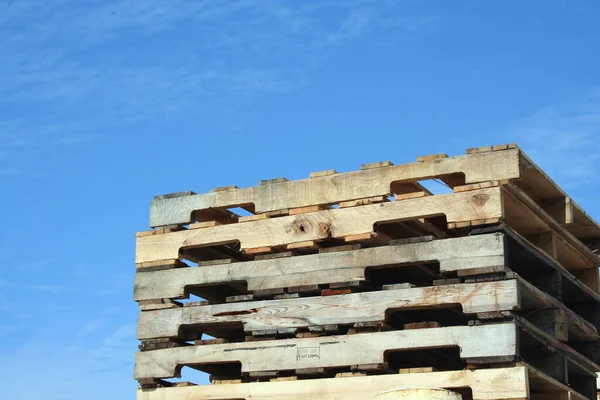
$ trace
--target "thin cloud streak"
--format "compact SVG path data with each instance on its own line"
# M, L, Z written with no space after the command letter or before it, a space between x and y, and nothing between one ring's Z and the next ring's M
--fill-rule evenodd
M585 208L594 211L595 203L586 197L586 186L600 177L600 154L597 150L597 140L600 136L600 91L594 91L581 99L557 106L550 106L540 110L529 117L515 124L509 131L509 140L517 142L539 166L547 172L559 185L565 189L578 200L587 203Z
M239 115L262 96L281 96L300 89L310 82L311 74L322 66L331 50L374 33L383 33L393 44L395 35L426 31L437 23L435 16L405 14L402 2L386 0L375 2L363 0L298 3L255 0L239 0L224 2L219 0L191 1L125 0L77 2L67 1L20 0L0 5L0 36L5 39L0 51L0 106L0 117L4 122L0 129L0 177L35 177L39 172L32 171L28 161L40 153L47 154L59 146L69 149L102 139L104 132L146 120L167 120L187 115L230 121L229 112Z

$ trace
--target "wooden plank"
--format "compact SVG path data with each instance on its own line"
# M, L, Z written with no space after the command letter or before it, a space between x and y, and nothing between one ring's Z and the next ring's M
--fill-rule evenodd
M290 216L314 212L325 210L330 208L329 206L325 205L319 205L315 206L309 206L297 208L294 208L289 210L289 214Z
M338 208L356 207L357 206L367 205L385 202L388 202L389 200L387 196L377 196L370 198L358 199L347 201L340 202L338 205ZM398 195L399 196L403 196L412 195L412 198L421 197L425 196L425 192L413 192L408 194Z
M380 196L390 196L394 194L391 188L393 182L415 182L460 173L464 173L464 181L460 184L468 184L489 181L515 179L520 177L519 163L520 153L518 149L445 158L399 165L375 168L338 174L232 190L170 198L156 199L151 204L150 226L155 227L174 224L186 224L191 222L190 217L193 211L211 208L229 208L241 206L259 213L322 204L336 204L343 201Z
M504 237L502 233L491 234L418 242L400 242L400 244L371 248L330 252L322 252L318 254L254 261L248 261L222 265L205 265L200 268L181 268L165 271L139 272L135 274L134 297L136 301L168 298L175 299L187 297L187 288L199 285L213 285L234 282L245 282L249 291L304 285L331 283L333 281L365 280L365 270L369 267L380 266L407 265L432 261L440 262L440 271L449 272L464 269L503 266L505 262L504 245ZM354 249L357 247L344 247L344 249Z
M393 166L393 162L387 160L385 161L377 162L366 164L362 164L361 166L361 170L366 170L370 169L386 167Z
M446 194L359 207L327 210L293 216L286 216L255 221L251 223L225 225L137 238L136 263L179 258L179 249L186 248L225 244L239 241L242 249L283 245L298 242L331 238L342 238L347 236L374 232L374 224L445 215L449 223L482 219L502 218L502 209L500 188L491 188L476 191Z
M317 178L325 176L335 175L339 173L335 170L331 169L329 170L327 170L315 172L311 172L309 176L311 178Z
M520 400L529 399L529 368L522 366L504 368L400 374L373 376L353 376L349 378L338 378L260 383L209 385L179 388L164 388L152 390L137 390L137 400L226 400L232 399L261 400L295 400L302 398L313 400L361 400L372 399L376 394L401 387L438 388L470 388L473 393L473 400ZM553 384L548 386L549 393L570 392L567 387L547 378ZM579 396L572 399L579 400ZM547 400L553 399L546 396Z
M448 155L445 153L437 153L439 154L435 154L423 156L418 156L416 160L417 162L421 162L430 161L442 158L448 158Z
M426 307L431 309L460 304L465 314L496 311L509 311L521 308L519 286L516 280L417 288L412 288L350 294L342 296L332 296L226 304L187 307L170 310L159 310L140 313L138 321L138 339L145 339L165 337L175 337L183 326L193 325L209 334L202 326L210 326L218 329L219 325L241 323L246 331L251 331L284 328L307 328L314 325L341 324L350 324L360 322L383 322L386 318L386 312ZM530 309L541 304L537 302Z
M193 365L198 369L207 364L241 362L241 372L269 371L275 365L281 370L292 370L304 368L335 367L363 364L379 364L384 362L384 353L389 351L459 346L461 358L511 357L517 355L517 331L515 323L505 323L468 327L462 326L403 331L382 332L340 336L332 336L304 339L287 339L247 343L235 343L216 345L192 346L136 353L135 378L171 378L178 375L180 367L184 365ZM479 340L472 340L475 336Z

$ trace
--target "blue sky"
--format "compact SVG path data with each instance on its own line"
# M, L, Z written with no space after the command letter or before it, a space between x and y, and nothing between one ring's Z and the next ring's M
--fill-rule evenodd
M261 180L283 176L294 180L323 169L354 170L361 164L389 159L396 163L413 162L416 156L436 153L461 154L470 147L517 142L593 216L599 218L598 191L600 120L600 29L597 22L600 6L597 1L430 1L404 0L293 1L89 0L0 0L0 209L4 235L0 243L0 374L7 383L0 390L4 399L34 399L43 393L45 399L129 399L134 397L133 361L137 307L132 300L135 232L147 229L150 199L157 194L187 190L204 192L221 185L253 186Z

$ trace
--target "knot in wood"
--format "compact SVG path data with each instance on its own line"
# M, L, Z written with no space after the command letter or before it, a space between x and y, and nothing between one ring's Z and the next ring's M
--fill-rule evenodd
M489 200L490 196L491 195L485 194L477 194L473 196L469 199L469 203L475 206L482 207Z

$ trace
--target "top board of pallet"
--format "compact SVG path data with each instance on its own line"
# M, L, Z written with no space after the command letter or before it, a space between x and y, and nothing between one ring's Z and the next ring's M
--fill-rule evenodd
M232 186L214 189L207 193L199 194L187 192L158 196L151 202L150 225L154 228L214 219L214 210L225 210L229 208L240 207L257 214L287 211L291 209L319 205L332 205L360 199L428 192L418 183L423 180L439 179L456 191L476 189L512 182L552 215L560 215L559 222L579 238L600 238L600 226L576 204L571 199L563 190L526 156L515 144L471 149L467 150L467 155L449 157L445 154L418 157L417 162L397 165L387 162L364 165L359 170L340 174L333 170L311 173L310 178L290 181L284 178L262 181L258 186L243 188Z

